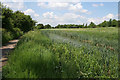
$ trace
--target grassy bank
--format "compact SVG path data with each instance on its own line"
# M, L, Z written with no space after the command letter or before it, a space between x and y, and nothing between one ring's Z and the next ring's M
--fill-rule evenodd
M47 30L31 31L24 35L20 41L19 41L17 46L10 56L9 57L8 63L3 69L3 77L6 78L84 78L108 78L112 77L113 78L118 77L118 72L117 74L118 68L118 58L117 60L118 54L116 45L117 46L118 46L116 40L117 42L117 29L113 27L112 31L108 31L112 29L110 28L103 29L99 28L100 31L93 29L89 28L91 29L84 30L80 29L79 31L72 30ZM113 44L112 40L113 41L115 42ZM114 50L110 49L113 48Z

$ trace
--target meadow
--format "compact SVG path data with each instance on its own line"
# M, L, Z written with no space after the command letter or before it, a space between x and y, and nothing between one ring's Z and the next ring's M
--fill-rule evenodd
M8 64L3 67L3 78L117 78L118 76L118 29L116 28L111 27L107 28L108 27L104 28L89 28L69 29L46 29L30 31L24 35L23 35L21 39L18 43L14 51L9 56Z

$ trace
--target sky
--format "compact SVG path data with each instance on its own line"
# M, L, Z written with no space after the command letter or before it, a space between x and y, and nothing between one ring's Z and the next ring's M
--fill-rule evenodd
M98 24L104 21L105 20L114 19L118 19L118 2L3 2L3 5L5 5L10 8L14 11L16 11L18 10L23 12L24 14L29 15L34 19L32 20L36 20L39 23L45 24L43 25L49 24L53 26L55 26L59 24L84 24L82 23L87 24L85 23L89 24L91 22L95 22L93 23Z

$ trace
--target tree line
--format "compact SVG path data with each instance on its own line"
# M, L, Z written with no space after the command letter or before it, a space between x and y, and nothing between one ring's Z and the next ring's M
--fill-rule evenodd
M91 28L104 27L117 27L118 25L118 21L114 19L112 20L111 18L109 21L105 21L97 25L95 23L91 22L89 25L87 24L78 25L74 24L66 24L62 25L58 24L58 25L54 27L56 28Z
M111 18L109 21L105 21L97 25L96 24L92 22L88 25L89 24L76 25L78 24L63 24L65 25L58 24L57 26L53 27L52 28L50 24L45 25L45 26L42 24L37 24L37 26L35 26L35 28L40 29L53 28L91 28L104 27L117 27L118 25L118 21L114 19L112 20Z
M1 3L0 4L0 8L2 12L1 11L2 15L1 17L2 19L2 28L0 28L0 31L2 31L2 44L4 44L10 40L14 39L19 37L25 33L33 29L35 25L36 21L32 20L31 16L27 15L26 15L22 12L21 11L17 11L13 12L13 10L5 6Z

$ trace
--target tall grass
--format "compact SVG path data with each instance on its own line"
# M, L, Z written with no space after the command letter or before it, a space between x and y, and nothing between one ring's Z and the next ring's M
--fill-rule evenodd
M68 32L50 31L43 30L41 31L33 31L29 32L22 37L22 38L18 43L17 47L15 49L9 57L8 63L7 65L3 67L3 77L6 78L114 78L118 77L118 72L117 74L118 68L117 52L116 54L112 54L112 51L109 55L108 53L110 52L107 52L103 54L97 47L98 46L90 46L92 45L87 46L83 45L80 47L70 44L70 42L64 42L58 38L56 40L53 36L53 34L54 34L61 38L60 36L62 35L63 37L66 33L66 36L62 38L67 38L72 41L76 41L76 37L75 39L71 39L71 37L67 37L72 35L74 37L78 35L75 35L74 32ZM103 49L106 51L106 48ZM82 36L81 32L79 35L81 34ZM82 42L81 42L81 43L85 44Z

